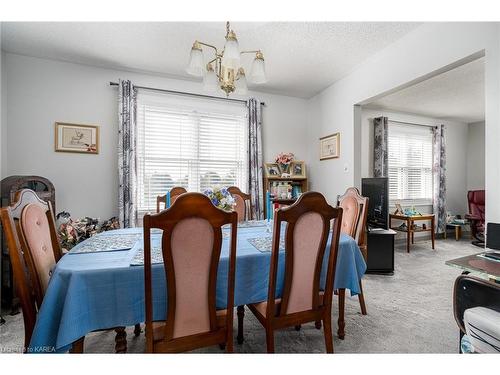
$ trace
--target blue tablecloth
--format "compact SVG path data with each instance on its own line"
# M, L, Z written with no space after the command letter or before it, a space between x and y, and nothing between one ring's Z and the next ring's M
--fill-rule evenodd
M130 266L131 259L143 245L141 238L131 250L74 254L66 254L58 263L52 275L43 303L41 307L31 341L30 347L32 351L65 351L69 344L92 331L120 326L131 326L139 322L144 322L144 268L140 266ZM235 292L235 306L263 301L267 299L270 258L271 252L260 252L247 239L270 235L264 226L238 229L238 235ZM358 246L352 238L343 234L340 239L335 288L346 288L356 295L360 292L359 280L366 272L366 265ZM163 264L155 264L152 274L153 281L154 319L166 319L166 283ZM226 307L229 238L224 238L217 280L217 307ZM284 266L284 257L280 255L277 296L281 294ZM107 235L142 232L142 228L134 228L107 232ZM160 235L153 235L152 242L160 240ZM323 271L321 283L325 284L326 272Z

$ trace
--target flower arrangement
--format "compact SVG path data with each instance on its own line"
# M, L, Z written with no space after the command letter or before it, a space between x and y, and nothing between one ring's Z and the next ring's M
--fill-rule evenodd
M209 188L204 191L203 194L210 198L210 199L215 206L223 210L228 211L233 211L236 202L232 196L226 188L222 187L223 188L217 188L213 189Z
M276 157L275 162L281 165L287 165L291 163L294 159L294 154L292 153L281 153Z
M294 159L294 154L290 152L288 153L283 153L283 152L278 154L275 160L275 162L279 164L282 174L288 174L289 172L289 168L291 163Z
M119 223L116 217L110 219L99 224L99 219L87 217L79 219L73 220L68 212L63 211L57 214L57 221L58 233L61 243L61 247L66 250L69 250L77 244L88 238L89 238L100 232L116 229L119 229Z

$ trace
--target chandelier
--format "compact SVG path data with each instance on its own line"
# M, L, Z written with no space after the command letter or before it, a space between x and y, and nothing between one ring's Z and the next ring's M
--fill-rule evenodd
M216 92L218 87L225 92L227 97L232 92L241 95L247 94L247 81L245 71L241 64L240 56L243 54L255 54L251 70L250 77L251 82L261 84L267 81L265 72L264 59L262 52L260 50L240 51L238 42L235 32L230 29L230 23L226 22L226 32L224 49L220 52L215 46L195 40L191 49L189 64L186 70L188 74L198 77L203 77L204 90L211 92ZM205 66L204 61L202 46L208 47L214 50L214 57Z

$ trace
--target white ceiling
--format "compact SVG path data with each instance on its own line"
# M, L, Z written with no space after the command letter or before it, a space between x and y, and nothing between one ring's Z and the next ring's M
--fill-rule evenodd
M455 120L470 123L485 120L485 93L484 70L484 57L476 60L394 93L372 102L365 106L369 108L416 114L436 118Z
M139 71L191 79L184 71L192 43L197 39L223 48L225 29L225 22L146 22L68 23L2 22L2 48L8 52L111 68ZM296 23L276 22L235 22L231 25L237 34L241 49L261 49L265 56L268 83L254 87L255 90L308 98L319 92L347 74L357 65L373 54L400 38L417 27L418 23L367 22L359 23L321 22ZM244 58L244 66L249 68L253 58L249 55Z

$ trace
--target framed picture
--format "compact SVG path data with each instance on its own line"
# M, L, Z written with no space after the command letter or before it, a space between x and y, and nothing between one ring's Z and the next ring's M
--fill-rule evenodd
M291 163L291 176L297 178L305 178L306 176L306 169L305 162L303 161L295 161Z
M99 154L99 127L92 125L86 125L57 122L55 124L55 152L71 152L91 154Z
M265 167L266 177L279 177L281 176L281 172L278 164L276 163L265 163Z
M325 160L335 158L339 158L340 154L340 133L336 133L320 138L320 160Z

